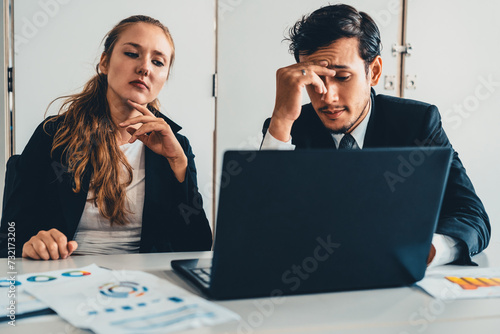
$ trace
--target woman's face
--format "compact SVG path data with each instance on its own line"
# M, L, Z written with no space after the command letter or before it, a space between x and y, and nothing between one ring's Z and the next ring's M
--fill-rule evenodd
M100 68L101 72L107 75L108 85L107 96L109 104L125 104L128 99L143 105L153 101L157 96L168 78L170 59L172 52L172 48L163 30L156 26L142 22L134 24L123 31L115 43L114 48L108 61L106 56L101 56Z

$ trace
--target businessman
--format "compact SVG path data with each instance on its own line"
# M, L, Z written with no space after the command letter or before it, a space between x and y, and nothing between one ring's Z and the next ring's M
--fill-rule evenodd
M441 119L437 107L421 102L376 94L372 87L378 84L382 73L381 42L379 29L370 16L347 5L330 5L319 9L298 21L290 30L290 49L297 63L277 70L276 100L272 117L264 123L262 149L326 148L357 149L380 147L436 146L452 147L441 125ZM427 263L432 266L446 263L473 264L471 257L486 248L489 242L491 229L488 217L455 150L436 232L433 237ZM308 93L311 103L301 106L303 87Z

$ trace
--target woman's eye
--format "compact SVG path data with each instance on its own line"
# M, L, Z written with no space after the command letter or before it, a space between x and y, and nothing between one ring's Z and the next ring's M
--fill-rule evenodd
M156 60L151 61L153 62L153 64L159 67L160 67L164 66L163 62Z
M129 57L133 58L137 58L138 56L138 54L137 53L129 52L125 52L124 54Z

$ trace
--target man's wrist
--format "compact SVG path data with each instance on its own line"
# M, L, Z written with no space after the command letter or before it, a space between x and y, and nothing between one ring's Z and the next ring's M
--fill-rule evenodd
M431 247L427 260L427 266L429 266L432 262L434 259L436 254L436 250L434 245L432 244L431 243Z
M278 117L273 116L271 119L269 127L269 132L274 138L283 142L288 142L290 139L292 126L294 122L289 120L277 118Z

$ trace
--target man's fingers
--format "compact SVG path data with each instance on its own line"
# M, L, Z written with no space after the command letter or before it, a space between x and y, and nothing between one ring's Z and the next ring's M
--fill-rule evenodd
M327 93L327 89L325 84L324 82L319 76L315 75L312 79L312 81L310 85L312 85L317 93L320 94L325 94Z
M309 73L308 75L306 71L306 75L304 75L303 81L303 85L306 86L310 85L314 87L315 91L319 94L323 94L327 93L327 89L325 83L322 79L317 73L313 72Z
M336 71L332 69L330 69L326 67L314 65L313 65L308 68L308 69L316 74L320 76L328 76L333 77L336 75ZM307 70L306 68L306 72L307 74Z
M296 66L288 68L284 71L280 73L281 78L278 79L278 81L290 82L294 82L300 86L305 87L303 86L312 85L318 94L323 94L327 93L327 89L324 82L321 77L331 76L332 77L336 75L336 71L321 66L315 65L311 65L307 66Z
M319 76L330 76L332 77L336 75L336 71L327 67L329 63L326 61L321 61L316 63L310 62L298 63L288 68L288 69L304 76L306 76L313 73ZM298 68L298 73L297 71Z
M78 243L75 241L69 241L67 244L68 256L72 254L78 247Z

